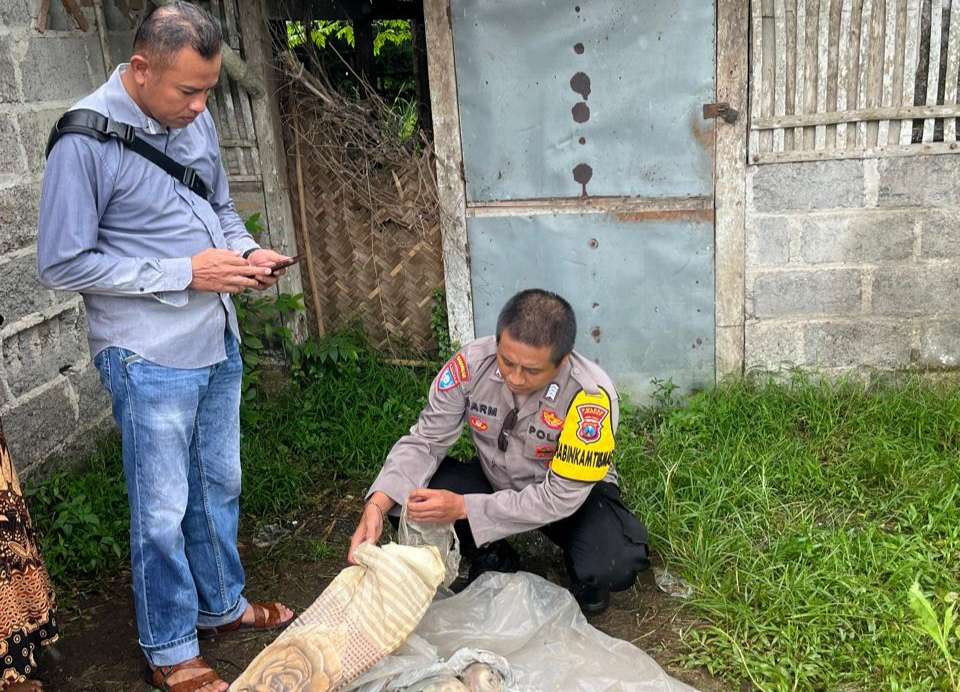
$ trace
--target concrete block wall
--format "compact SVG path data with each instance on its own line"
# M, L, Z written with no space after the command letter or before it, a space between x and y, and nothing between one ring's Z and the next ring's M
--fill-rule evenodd
M874 159L771 164L747 167L745 369L774 371L793 366L834 374L871 370L951 370L960 368L960 183L960 156L950 154Z
M51 2L47 31L40 35L35 28L38 3L33 0L0 0L0 313L4 321L0 328L0 415L15 463L22 474L31 474L50 454L79 447L109 425L109 403L88 354L83 306L78 295L47 290L38 284L36 268L36 229L43 165L43 151L50 128L64 110L106 80L106 72L93 14L88 8L89 31L80 32L59 2Z

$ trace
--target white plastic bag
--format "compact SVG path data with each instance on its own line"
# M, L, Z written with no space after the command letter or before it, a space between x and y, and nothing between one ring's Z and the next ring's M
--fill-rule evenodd
M396 689L393 684L404 676L446 662L461 648L491 652L507 660L513 680L503 686L503 691L624 692L651 691L683 692L694 689L671 677L646 653L629 643L606 635L588 624L575 600L568 591L533 574L522 572L511 574L487 572L459 594L434 601L411 637L392 655L385 658L347 689L377 692Z
M473 649L463 648L458 650L446 660L438 660L430 665L410 669L392 677L386 687L387 692L419 692L442 682L450 685L452 689L460 689L451 681L456 680L469 692L498 692L514 688L514 676L506 659L491 652Z
M419 523L409 520L407 513L407 505L402 507L398 536L398 543L405 546L432 546L437 549L440 558L446 569L446 575L443 581L443 587L449 587L458 576L461 557L459 550L459 540L452 524Z

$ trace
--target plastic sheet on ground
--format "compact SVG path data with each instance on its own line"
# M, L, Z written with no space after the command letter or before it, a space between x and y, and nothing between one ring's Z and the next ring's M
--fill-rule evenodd
M658 588L663 592L673 597L677 598L686 599L692 597L694 590L692 586L681 577L673 574L667 569L654 566L653 570L655 582Z
M504 659L509 665L509 680L502 686L505 692L553 691L580 692L686 691L694 689L671 677L646 653L629 643L606 635L588 624L575 600L568 591L535 575L524 572L509 574L491 572L482 575L460 594L433 601L411 637L391 655L386 657L346 689L368 692L388 692L405 689L397 686L438 665L450 664L457 652L464 649L491 653Z

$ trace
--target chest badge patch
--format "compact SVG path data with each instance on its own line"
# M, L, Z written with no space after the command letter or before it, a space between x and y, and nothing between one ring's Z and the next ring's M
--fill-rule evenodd
M480 432L484 432L488 430L489 424L484 420L476 416L469 416L469 424L475 431Z
M548 427L555 430L560 429L564 423L564 419L559 417L555 412L548 409L544 409L541 416L544 424Z

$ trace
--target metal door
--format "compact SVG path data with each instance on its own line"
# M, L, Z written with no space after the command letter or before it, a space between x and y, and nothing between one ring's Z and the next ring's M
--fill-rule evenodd
M509 296L522 288L541 287L558 292L572 302L578 317L577 349L595 359L613 376L620 390L642 400L651 391L653 378L669 378L683 390L699 388L714 380L714 262L713 217L714 124L702 119L702 104L715 100L714 2L700 0L450 0L465 176L467 229L476 334L492 334L498 310Z

